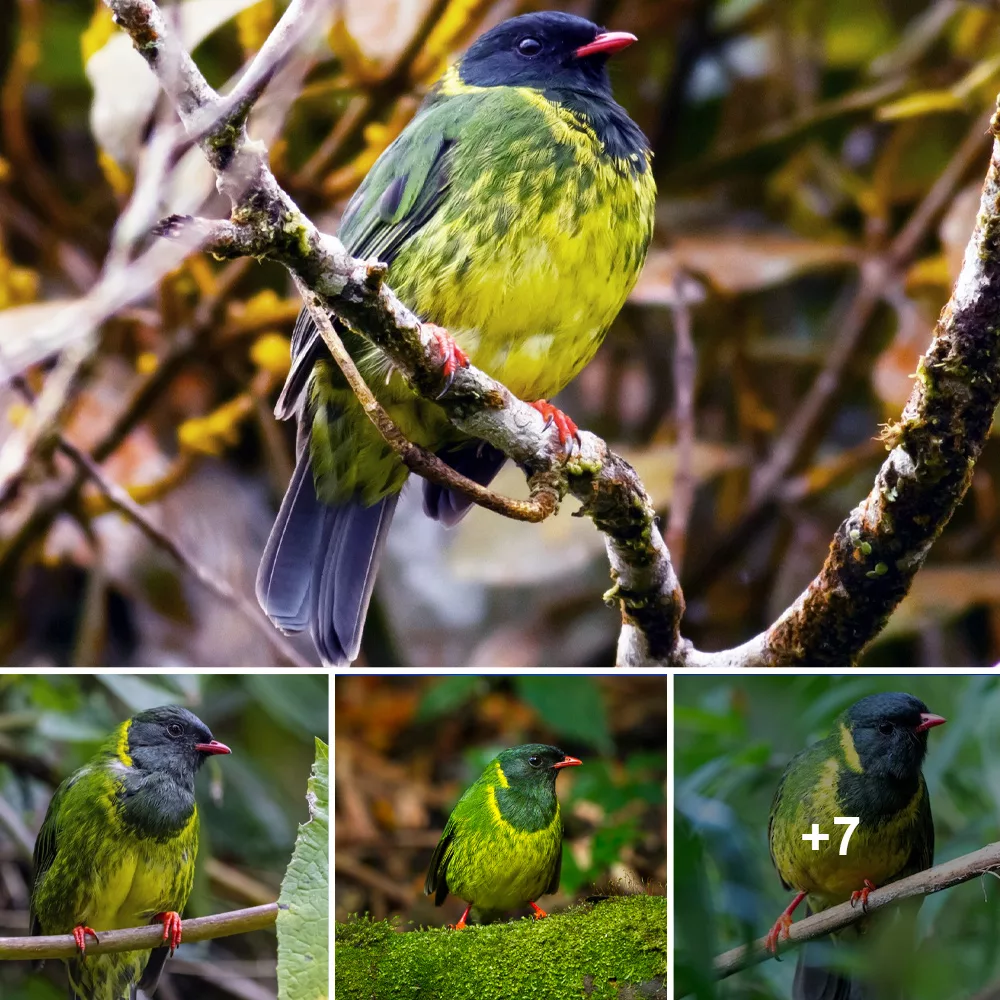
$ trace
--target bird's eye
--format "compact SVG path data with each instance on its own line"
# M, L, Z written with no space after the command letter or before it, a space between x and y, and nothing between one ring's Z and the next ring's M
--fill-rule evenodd
M166 731L170 737L175 738L182 736L183 731L182 727L176 723L172 723L167 726Z
M892 734L895 728L893 724L889 722L882 722L878 727L880 733L887 736Z
M537 55L542 50L542 43L533 37L527 37L522 39L518 42L517 49L519 53L525 56L530 57Z
M532 756L528 758L529 764L534 767L538 767L541 763L541 759L537 756Z

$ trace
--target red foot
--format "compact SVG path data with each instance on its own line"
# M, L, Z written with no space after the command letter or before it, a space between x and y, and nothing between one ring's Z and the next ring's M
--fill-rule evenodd
M430 335L441 358L442 373L445 380L445 385L440 395L444 394L450 387L457 369L468 367L470 363L468 356L464 353L446 329L431 323L424 323L424 328Z
M563 412L545 400L539 400L529 404L534 408L545 418L546 426L553 423L558 431L560 443L567 451L571 451L578 438L579 433L577 425Z
M73 932L74 941L82 956L86 958L86 940L88 936L92 937L95 943L99 943L99 939L97 933L87 925L82 924L74 927Z
M465 928L467 926L466 919L468 916L471 909L471 903L469 903L461 917L457 923L453 925L449 925L450 929L460 930Z
M528 903L534 912L534 919L538 920L547 917L547 913L534 902L533 901Z
M863 889L852 892L851 899L851 904L853 908L857 903L860 900L863 911L867 911L867 903L870 893L877 888L870 880L865 879Z
M799 892L779 917L765 938L765 948L773 955L777 956L779 942L782 938L787 940L793 922L792 917L793 912L806 896L806 892Z
M156 915L153 920L163 922L163 933L162 940L169 943L171 956L182 940L182 922L179 913L172 911L167 911Z

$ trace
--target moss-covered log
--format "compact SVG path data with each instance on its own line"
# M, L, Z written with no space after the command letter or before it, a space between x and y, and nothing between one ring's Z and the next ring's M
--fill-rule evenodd
M373 921L367 917L336 924L335 990L338 1000L394 1000L400 998L431 1000L665 1000L667 959L666 898L651 896L629 896L581 905L539 921L528 918L501 924L473 926L459 932L441 928L403 932L395 921Z

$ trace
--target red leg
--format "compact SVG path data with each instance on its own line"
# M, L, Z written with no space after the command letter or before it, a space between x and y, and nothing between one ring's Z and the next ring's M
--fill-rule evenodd
M84 924L81 924L74 927L73 932L74 941L82 956L86 958L86 940L88 936L92 937L95 943L99 943L99 939L97 933L90 927Z
M528 903L534 912L534 919L538 920L547 917L547 913L534 902L532 901Z
M468 916L472 905L470 902L456 925L449 925L452 929L459 930L463 929L467 926L466 919Z
M163 925L163 933L162 940L169 943L171 956L182 940L182 922L179 913L172 911L167 911L156 915L153 921L162 921Z
M853 891L851 897L851 903L852 907L856 905L860 900L863 911L867 911L867 901L870 893L877 888L870 880L865 879L861 890Z
M430 335L441 358L441 368L446 383L440 395L444 394L450 387L456 371L460 368L468 367L470 363L468 356L464 353L446 329L431 323L426 323L422 326Z
M779 941L782 937L787 940L792 923L792 915L794 911L806 896L806 892L799 892L779 917L765 938L765 948L776 956Z
M578 428L571 418L556 407L544 400L539 400L529 404L534 408L546 419L546 426L553 423L558 431L560 443L568 452L572 450L574 442L578 440Z

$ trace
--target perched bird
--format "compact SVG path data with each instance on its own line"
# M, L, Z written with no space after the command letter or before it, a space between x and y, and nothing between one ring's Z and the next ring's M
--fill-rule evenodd
M546 402L588 363L624 303L642 267L652 232L655 194L647 139L611 95L606 58L636 40L630 33L606 32L580 17L550 11L511 18L481 36L431 90L412 122L378 159L346 208L338 235L353 255L385 261L391 287L429 326L439 348L444 382L470 360L554 421L563 444L571 446L577 429L570 419ZM365 415L304 311L293 332L291 370L275 411L279 419L298 418L297 464L260 564L256 590L261 605L276 626L288 633L309 629L325 663L342 664L356 658L377 567L407 469ZM339 331L367 382L404 434L480 484L489 484L505 461L503 453L455 431L439 407L412 394L382 353L357 335ZM425 513L448 525L458 522L470 504L464 496L425 482Z
M555 747L541 744L527 744L505 750L492 759L476 782L465 791L453 810L433 854L425 884L425 894L435 896L435 905L441 905L449 892L468 903L455 929L463 929L473 905L483 923L499 914L529 904L537 920L547 915L534 900L558 890L561 869L563 826L554 784L560 769L583 763Z
M784 887L797 893L766 938L769 949L776 953L780 937L787 937L795 909L806 896L812 913L849 900L864 906L871 890L929 867L933 864L934 832L928 791L920 768L927 751L927 730L946 722L918 699L906 693L881 693L863 698L841 713L831 734L794 756L785 770L774 797L769 820L770 855ZM813 961L808 945L800 954L793 990L794 1000L858 1000L866 994L860 984ZM846 825L835 825L834 818L858 817L859 823L849 839L845 856L839 853ZM802 839L815 825L830 838L821 842Z
M198 816L194 790L195 774L209 755L231 753L193 713L179 706L166 706L143 711L121 724L86 765L64 781L54 793L35 845L30 912L32 934L73 934L81 955L67 962L71 998L86 1000L135 1000L137 988L151 994L167 957L182 940L181 914L192 888L198 841ZM98 940L101 931L133 927L156 922L162 922L164 946L149 950L87 956L87 937Z

